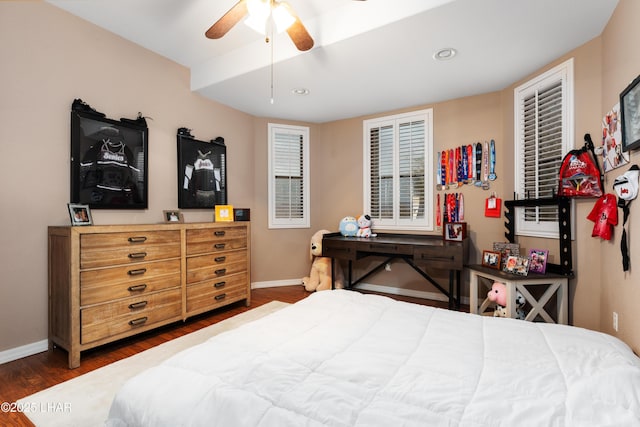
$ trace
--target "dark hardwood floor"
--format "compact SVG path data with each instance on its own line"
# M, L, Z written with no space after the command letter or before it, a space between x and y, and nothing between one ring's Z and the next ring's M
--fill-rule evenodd
M211 325L274 300L290 303L294 303L309 295L302 286L287 286L252 290L251 307L246 307L244 302L235 303L206 314L189 319L187 321L166 326L158 329L83 352L80 367L75 369L68 369L67 351L59 348L44 352L0 365L0 403L11 403L29 395L143 351L163 343ZM0 426L34 426L31 422L21 413L0 411ZM446 308L446 303L416 298L387 295L399 300Z

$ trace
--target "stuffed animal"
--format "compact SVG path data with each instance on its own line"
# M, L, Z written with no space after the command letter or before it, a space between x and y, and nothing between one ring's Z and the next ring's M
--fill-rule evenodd
M487 293L487 298L491 301L496 303L496 307L494 311L494 317L507 317L507 312L506 307L507 303L506 298L506 285L499 282L493 282L491 290ZM526 301L523 295L518 291L516 291L515 303L516 305L516 319L525 320L526 315L522 307L525 305Z
M356 236L359 229L358 222L355 217L351 216L345 216L340 222L339 226L339 230L342 235L346 237L351 237Z
M332 265L331 258L322 256L322 239L324 234L331 233L327 230L319 230L312 236L310 244L310 257L312 261L310 276L304 277L302 280L305 289L310 292L332 289L331 283L332 273ZM339 289L344 288L344 276L341 268L338 262L334 262L336 266L334 288Z
M357 223L359 228L356 235L358 237L364 237L366 238L371 237L376 237L376 234L373 234L371 230L372 221L369 215L364 214L358 217Z

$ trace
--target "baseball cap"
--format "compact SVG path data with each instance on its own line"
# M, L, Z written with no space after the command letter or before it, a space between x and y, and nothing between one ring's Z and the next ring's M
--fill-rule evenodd
M628 201L635 199L638 194L639 179L640 173L640 169L637 165L633 165L629 170L615 179L613 184L613 188L620 199Z

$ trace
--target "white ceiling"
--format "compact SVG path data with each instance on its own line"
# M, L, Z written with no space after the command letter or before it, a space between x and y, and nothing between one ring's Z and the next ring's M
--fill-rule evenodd
M599 35L616 7L617 0L288 0L315 41L315 46L308 52L298 52L286 33L276 36L273 43L267 44L262 36L240 22L221 39L209 40L203 34L213 23L235 4L236 0L45 0L55 5L191 69L191 89L206 97L255 116L296 120L319 123L437 102L500 90ZM455 48L459 52L452 60L436 62L432 57L435 51L445 47ZM306 96L293 95L293 88L306 88L311 92ZM274 103L270 103L272 74Z

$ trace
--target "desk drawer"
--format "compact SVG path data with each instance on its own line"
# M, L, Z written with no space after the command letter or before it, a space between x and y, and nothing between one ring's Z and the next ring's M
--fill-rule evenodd
M460 247L446 246L426 247L414 247L413 259L416 264L438 269L463 270L464 260L463 252Z
M354 242L323 240L322 247L322 256L340 259L352 260L356 260L356 246Z

